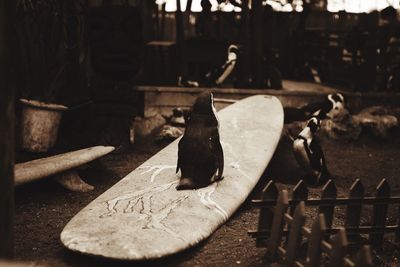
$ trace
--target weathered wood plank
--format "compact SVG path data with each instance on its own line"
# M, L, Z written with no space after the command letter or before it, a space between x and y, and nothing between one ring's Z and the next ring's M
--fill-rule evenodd
M349 227L357 227L360 225L361 213L362 205L358 203L356 204L350 204L347 206L346 215L346 219L345 224L346 228ZM350 193L349 197L350 199L355 198L363 198L364 196L364 188L362 184L360 179L357 179L352 185L350 189ZM355 241L359 237L352 235L351 239Z
M372 226L379 227L384 227L386 223L387 214L388 210L388 204L384 203L382 204L375 204L373 207ZM380 183L378 185L376 189L376 196L377 198L384 197L390 197L390 187L386 179L382 179ZM370 235L370 241L372 245L375 249L380 250L382 249L382 245L384 233L374 233Z
M271 230L272 226L273 216L273 210L270 208L261 208L259 214L258 228L258 232L265 230ZM278 190L276 186L272 180L268 182L267 186L263 189L261 199L276 199L278 196ZM256 242L257 247L259 247L265 245L262 239L257 239Z
M317 267L320 265L321 249L321 241L323 240L326 228L325 220L323 214L319 214L315 220L312 226L311 233L311 235L308 240L307 258L306 261L307 266L312 267Z
M359 251L357 254L355 261L355 267L372 267L373 265L372 257L370 247L366 245L364 245Z
M262 5L263 0L251 0L252 7L251 11L252 15L252 41L253 39L252 46L252 68L253 86L256 88L264 88L264 74L265 68L263 67L264 63L263 56L264 52L263 50L264 46L263 33L263 20L264 18L263 13L264 9Z
M274 211L274 216L273 220L271 236L269 240L268 241L268 257L273 259L276 255L278 250L278 248L282 240L282 232L284 225L284 215L287 211L288 207L288 194L287 190L282 190L279 194L278 201Z
M333 219L334 213L335 204L331 204L333 205L322 206L319 208L318 213L320 213L324 214L325 221L326 225L327 228L331 228ZM329 180L324 186L322 190L321 200L322 199L327 199L327 198L331 199L335 199L337 196L337 190L335 185L333 181ZM329 239L329 236L326 237Z
M13 228L14 218L14 153L14 128L15 114L14 110L15 76L15 67L14 63L15 51L12 51L15 46L15 34L12 30L14 24L15 12L15 1L9 0L0 0L0 39L2 40L0 43L0 79L2 82L2 87L0 91L0 258L12 258L14 255L14 232Z
M285 261L287 265L288 266L293 266L298 255L300 245L302 238L301 231L306 219L305 209L305 205L303 201L297 206L297 207L294 213L294 216L292 222L290 226L290 231L287 248L287 252Z
M346 233L344 228L342 228L335 236L334 241L333 239L332 250L329 265L329 267L342 267L344 264L344 259L346 252L346 248L348 244Z
M296 185L293 190L292 197L292 202L293 200L300 201L306 201L308 197L308 194L309 192L307 187L303 180L300 180ZM295 207L291 207L289 213L289 214L293 216L295 209Z

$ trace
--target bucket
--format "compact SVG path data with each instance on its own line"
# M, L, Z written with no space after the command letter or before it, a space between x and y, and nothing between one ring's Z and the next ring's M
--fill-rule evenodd
M56 141L59 127L63 111L67 110L66 106L56 104L46 103L34 100L19 99L22 104L21 125L21 149L32 152L46 152L53 147Z

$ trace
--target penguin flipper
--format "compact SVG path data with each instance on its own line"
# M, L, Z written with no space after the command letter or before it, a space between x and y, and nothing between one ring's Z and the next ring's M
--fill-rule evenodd
M312 157L311 162L313 169L317 170L322 173L320 175L327 174L327 170L326 163L325 159L324 154L321 147L316 139L313 139L310 145L310 149L314 156Z
M177 162L176 173L178 173L181 167L181 162L183 147L182 149L182 144L183 136L182 139L179 141L178 146L178 157Z
M222 147L219 139L219 135L215 135L217 136L214 136L213 145L214 150L213 152L216 158L216 160L218 168L218 173L216 179L216 181L221 180L223 179L222 174L223 176L224 162L224 156Z

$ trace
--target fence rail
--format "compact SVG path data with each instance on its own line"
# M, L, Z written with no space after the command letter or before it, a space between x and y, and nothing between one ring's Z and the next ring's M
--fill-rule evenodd
M254 205L260 209L259 223L257 231L249 231L249 235L256 238L257 246L266 246L268 250L268 255L270 259L282 258L286 266L303 266L303 262L309 266L319 266L322 252L329 254L329 266L372 266L371 254L369 246L362 247L354 261L346 256L346 250L348 243L363 234L368 234L370 245L378 251L382 246L384 234L389 233L395 233L397 243L400 239L400 221L395 225L386 225L386 221L389 204L400 204L400 196L391 196L389 183L383 178L376 189L375 197L364 197L364 187L358 178L351 187L347 198L337 198L337 188L331 179L324 185L320 199L308 199L308 190L304 182L300 181L294 189L290 200L286 189L279 192L274 182L270 181L264 189L260 200L253 200ZM346 206L346 211L344 227L332 227L335 206ZM318 215L312 225L311 229L305 226L306 219L305 206L318 206ZM360 225L362 208L368 204L373 207L370 225ZM304 237L308 242L307 256L302 263L298 254L301 242ZM282 242L284 236L286 241Z

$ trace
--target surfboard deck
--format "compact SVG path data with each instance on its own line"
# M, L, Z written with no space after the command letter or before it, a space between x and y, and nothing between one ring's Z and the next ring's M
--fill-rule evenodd
M197 244L208 237L232 215L246 199L258 181L269 162L277 146L283 126L283 109L278 99L274 97L260 95L247 98L225 108L218 113L220 124L220 138L224 153L225 168L223 180L198 190L175 190L181 174L175 174L178 139L159 152L125 177L79 212L65 227L60 236L62 243L70 250L90 255L123 260L135 260L156 259L182 251Z
M115 148L111 146L96 146L87 148L57 155L44 158L21 163L15 165L14 173L15 179L15 185L18 186L37 179L43 178L61 173L80 166L112 152Z

